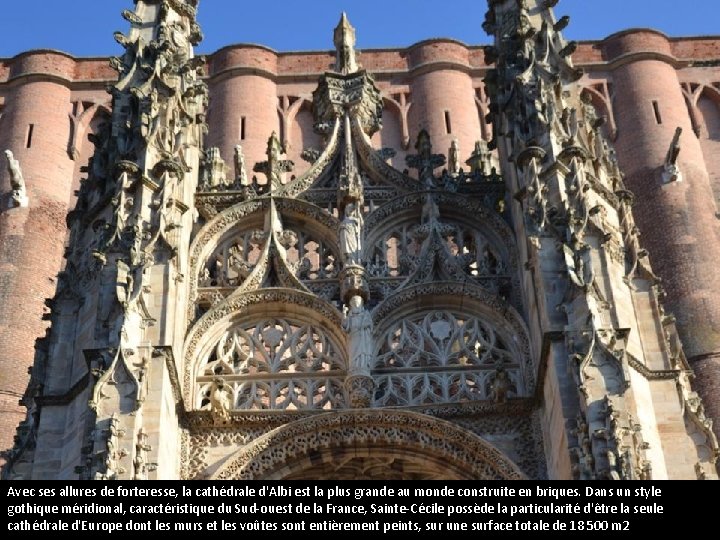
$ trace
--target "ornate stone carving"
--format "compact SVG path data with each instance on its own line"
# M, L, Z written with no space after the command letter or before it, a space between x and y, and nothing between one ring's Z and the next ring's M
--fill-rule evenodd
M459 148L458 144L457 139L454 138L448 151L448 167L447 171L451 176L455 176L459 175L461 171L459 159Z
M244 154L242 146L239 144L234 147L234 159L235 181L235 185L242 187L248 186L249 184L246 170Z
M412 448L422 456L422 462L437 460L443 463L441 476L468 479L520 479L525 476L507 458L477 435L450 423L413 412L394 410L363 410L322 415L293 423L258 438L235 455L213 475L211 479L281 479L290 474L300 474L307 465L306 457L320 449L335 448L341 449L349 445L356 449L361 449L369 445L382 447L385 457L394 447Z
M477 140L474 149L469 159L465 162L471 169L471 174L480 174L484 176L490 176L494 170L493 163L493 159L487 144L484 140Z
M280 158L285 152L275 132L273 132L268 141L267 150L267 160L256 164L253 171L262 173L266 176L268 189L273 193L280 189L283 184L283 177L284 173L292 171L295 164L291 161Z
M435 181L434 170L446 163L446 158L441 154L433 154L431 141L428 132L424 129L419 132L415 147L419 154L406 156L407 165L411 168L418 170L418 179L424 185L426 189L431 189L435 187Z
M148 463L148 453L153 449L148 443L148 436L144 429L140 428L136 438L135 453L133 461L133 480L148 480L148 473L157 469L157 463Z
M9 208L18 207L27 207L29 202L25 182L19 162L14 156L11 150L5 150L5 154L7 161L7 168L10 175L10 179L12 191L11 198L9 204Z
M205 153L205 159L203 163L203 168L201 178L199 184L199 188L203 191L209 191L222 190L229 187L229 183L226 176L227 174L226 165L220 154L219 148L214 147L208 149Z
M121 465L120 461L128 455L127 449L120 447L121 440L125 435L125 430L120 428L120 420L117 414L113 414L109 419L107 429L99 428L95 430L93 439L94 443L94 455L92 461L92 478L96 480L115 480L126 472L125 468Z
M335 31L336 61L335 72L329 72L321 77L318 87L313 94L313 109L315 116L315 129L321 133L328 133L334 122L343 116L345 110L350 110L352 115L358 119L367 134L372 135L382 126L382 99L372 76L363 70L359 70L354 47L355 41L355 32L344 13L339 24Z
M230 409L309 409L338 408L343 402L341 385L347 367L339 358L338 346L321 327L299 321L277 318L232 327L220 339L203 362L198 373L197 405L201 408L208 407L217 422L228 422ZM290 373L295 375L292 379L286 378Z
M676 130L664 162L662 176L663 183L666 184L673 182L678 182L682 181L682 173L677 163L678 156L681 149L680 142L680 137L682 133L682 128L678 127Z
M449 311L431 311L412 316L407 316L387 329L380 339L380 347L373 371L378 379L377 406L417 405L430 403L493 399L499 402L505 402L508 396L526 396L523 367L514 358L492 326L476 318Z
M348 393L350 406L356 408L362 408L370 406L373 397L374 383L371 373L374 355L373 323L371 315L364 306L363 297L356 295L350 299L350 306L345 312L343 322L343 329L348 333L349 347L349 366L347 379L345 385Z
M230 418L230 411L233 406L230 395L233 392L226 386L225 381L222 377L215 377L210 387L207 392L209 403L210 411L214 420L218 424L226 423Z
M356 59L355 42L356 44L355 30L349 22L345 12L343 12L339 23L334 32L334 42L336 49L336 58L335 71L344 75L352 74L357 72L359 68Z
M341 260L345 266L352 265L357 265L361 263L361 256L363 249L363 218L360 210L354 203L350 203L345 206L343 218L339 228L339 243Z

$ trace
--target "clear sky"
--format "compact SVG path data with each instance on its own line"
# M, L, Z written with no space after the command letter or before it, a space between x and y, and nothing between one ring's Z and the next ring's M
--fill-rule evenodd
M451 37L472 44L488 43L481 26L487 6L483 0L201 0L199 16L206 38L198 52L209 53L234 42L259 43L281 51L332 49L332 31L342 10L347 12L353 25L358 28L358 48L405 46L430 37ZM3 0L0 40L0 57L9 57L32 48L50 48L62 50L78 56L105 56L118 54L121 48L113 41L112 32L127 29L128 25L120 16L120 10L134 6L132 0ZM653 27L671 36L720 35L720 0L561 0L555 10L558 15L570 15L571 23L565 34L570 39L600 39L614 32L632 27Z

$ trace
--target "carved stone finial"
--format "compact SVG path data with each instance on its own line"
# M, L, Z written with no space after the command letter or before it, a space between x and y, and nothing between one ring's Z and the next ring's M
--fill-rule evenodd
M226 173L226 165L221 156L219 148L213 147L206 150L203 165L200 183L201 189L211 191L225 189L227 184Z
M678 156L681 149L680 142L680 137L682 133L682 128L678 127L675 132L665 159L662 176L663 183L679 182L682 181L682 173L677 163Z
M12 151L8 149L5 153L7 161L7 167L10 174L11 186L13 191L9 204L9 208L20 207L28 207L28 200L25 181L22 172L19 161L15 159Z
M339 23L334 32L334 42L336 49L336 60L335 71L344 75L354 73L358 71L359 67L356 60L356 49L355 51L356 35L355 28L350 24L345 12L343 12Z
M271 192L282 185L282 173L289 172L295 167L293 161L280 159L285 152L279 139L275 131L273 132L268 141L267 152L267 161L257 163L254 168L254 172L259 172L266 175L268 182L268 186Z
M474 149L470 157L465 163L471 167L471 174L479 174L487 176L491 175L492 163L492 158L487 143L483 140L477 140Z
M418 153L415 155L410 155L406 157L406 164L410 167L418 170L418 178L421 182L425 183L428 188L434 188L434 170L446 163L446 159L444 155L432 153L432 146L430 137L427 131L423 129L419 133L415 147Z

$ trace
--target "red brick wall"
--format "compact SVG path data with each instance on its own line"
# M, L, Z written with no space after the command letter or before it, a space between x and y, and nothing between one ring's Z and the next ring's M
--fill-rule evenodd
M251 177L254 164L266 159L267 141L273 131L279 133L278 101L276 84L271 78L277 69L277 59L275 53L267 49L259 47L249 47L237 48L225 48L214 57L211 66L211 74L218 75L231 70L238 70L237 74L230 76L221 76L210 80L210 107L208 115L209 131L207 139L207 147L220 147L222 156L230 166L230 174L234 173L232 166L235 145L242 144L244 151L248 173ZM241 117L245 117L245 140L241 140ZM264 183L264 178L259 174L259 180ZM262 70L258 74L252 70Z
M720 260L720 240L713 196L701 146L691 127L689 114L674 67L665 61L637 58L617 68L611 73L615 96L615 113L618 129L618 139L615 143L628 186L636 195L635 216L643 235L642 243L649 250L653 267L663 281L668 295L666 306L676 317L686 353L690 359L720 352L720 273L716 262ZM670 44L661 42L662 36L649 31L612 36L604 45L604 52L608 60L636 49L666 53ZM683 128L678 162L684 178L682 182L663 185L661 178L662 166L676 127ZM696 386L701 391L717 387L720 381L711 379L720 373L710 363L703 371L704 380ZM711 395L705 395L706 405L711 415L720 418L720 402ZM658 124L652 101L656 103L662 119Z
M16 82L8 97L0 131L0 150L11 149L21 164L30 202L29 208L7 209L7 194L11 186L4 162L0 170L0 185L4 197L0 220L0 302L3 308L0 312L0 393L4 414L0 416L0 448L11 447L15 427L23 415L17 404L17 395L23 392L28 380L27 370L33 363L35 340L45 334L46 323L41 320L44 309L44 299L54 296L56 282L55 277L61 266L66 227L65 220L72 176L72 162L68 157L70 90L62 85L49 82L31 82L22 79ZM29 124L34 124L31 148L26 148ZM37 64L26 61L23 65L37 68Z
M430 135L435 153L447 154L453 139L458 139L462 161L467 160L474 147L474 143L481 138L480 124L472 78L469 74L469 51L464 45L450 41L427 41L412 47L409 53L409 60L412 77L410 86L412 106L409 111L409 127L411 147L415 142L417 135L421 129L426 129ZM446 123L446 111L450 124L450 134Z
M66 152L69 135L68 115L73 100L106 102L105 84L117 79L106 58L75 59L53 51L35 51L0 61L0 102L5 104L0 126L0 151L10 147L22 164L29 190L30 209L0 210L0 339L0 447L8 445L21 414L16 404L25 387L35 338L43 334L43 298L54 296L55 276L61 267L67 201L72 199L73 165ZM617 146L630 186L637 194L636 213L656 269L665 279L670 296L668 305L677 315L690 356L719 351L711 329L717 330L719 299L717 222L710 207L712 199L707 182L709 157L703 156L691 130L674 67L660 61L644 60L617 67L611 75L616 119L620 131ZM261 46L230 46L207 57L211 102L207 146L219 146L232 174L233 145L243 142L248 168L265 159L266 142L272 130L279 130L277 111L278 87L294 89L287 95L304 95L312 90L314 78L333 67L335 56L331 51L277 53ZM458 137L464 160L481 134L472 84L479 86L485 68L482 48L442 39L425 41L405 49L361 50L359 62L385 85L410 89L410 134L412 143L421 127L429 129L437 153L446 153L452 139ZM624 54L653 51L683 60L700 61L720 58L720 37L669 39L654 31L631 31L612 36L607 41L581 43L574 57L575 64L597 69ZM697 356L698 388L703 390L708 410L720 419L719 360ZM658 174L674 130L679 125L684 128L680 163L686 178L682 184L661 187ZM0 187L6 204L9 182L3 162L0 167ZM657 99L664 119L660 126L655 122L651 101ZM35 124L32 148L24 148L28 124ZM239 141L241 117L246 116L246 141ZM452 134L446 134L444 111L450 111ZM399 139L399 124L382 139ZM720 68L702 68L716 71L707 82L720 81ZM294 151L309 141L294 141ZM487 41L479 30L478 39Z

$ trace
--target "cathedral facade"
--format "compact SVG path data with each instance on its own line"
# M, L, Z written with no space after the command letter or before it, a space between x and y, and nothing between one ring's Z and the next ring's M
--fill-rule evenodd
M484 28L495 45L480 47L440 38L401 49L357 51L355 30L344 13L332 36L333 52L280 53L258 45L233 45L201 58L193 53L202 36L196 17L199 0L139 0L122 14L131 30L114 35L124 53L113 59L82 59L54 51L31 51L0 62L0 145L7 163L0 172L0 351L5 479L717 479L720 409L720 90L720 37L672 38L650 29L627 30L597 42L570 43L561 36L569 18L555 18L552 0L489 0Z

